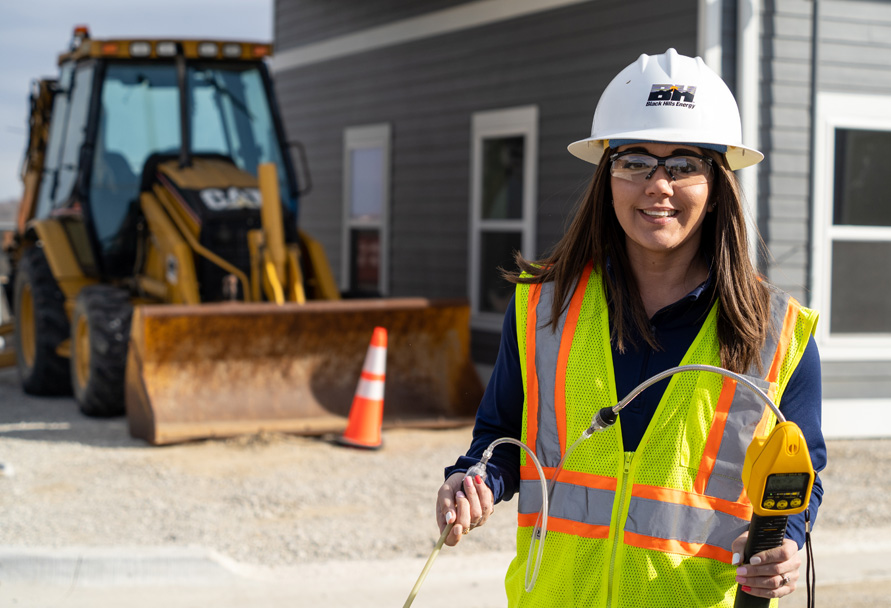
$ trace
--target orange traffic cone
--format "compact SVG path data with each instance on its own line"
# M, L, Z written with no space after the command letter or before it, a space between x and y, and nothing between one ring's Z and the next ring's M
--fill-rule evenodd
M347 427L342 437L339 438L339 443L346 446L374 449L381 447L381 427L384 403L387 339L387 329L376 326L366 356L351 408Z

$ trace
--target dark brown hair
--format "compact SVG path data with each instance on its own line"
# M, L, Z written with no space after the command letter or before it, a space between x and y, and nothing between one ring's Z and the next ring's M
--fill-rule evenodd
M612 198L608 157L612 150L606 149L586 192L577 204L569 227L549 255L538 261L528 261L517 252L515 259L519 270L502 273L509 282L529 284L554 282L554 296L549 325L556 330L560 314L567 306L575 283L590 260L602 275L613 320L611 338L622 352L630 342L633 327L651 348L660 349L651 329L628 258L624 232L610 204ZM702 228L701 253L712 265L716 297L720 302L717 319L721 365L732 372L745 373L752 366L761 369L760 350L766 337L769 314L769 295L750 259L745 219L738 182L720 153L704 150L714 161L714 178L710 202L715 210L707 214ZM608 258L613 272L605 272Z

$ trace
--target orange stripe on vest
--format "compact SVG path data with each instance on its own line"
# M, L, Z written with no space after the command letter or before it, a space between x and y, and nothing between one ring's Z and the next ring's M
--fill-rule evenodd
M536 447L538 428L538 412L539 408L538 395L539 391L534 359L535 355L535 322L536 316L535 312L541 295L541 284L530 285L529 294L529 299L527 307L527 326L526 330L527 342L526 360L527 374L527 428L526 443L534 452Z
M732 553L727 550L707 544L690 543L674 540L655 538L625 531L624 536L625 544L643 549L647 549L690 556L710 558L729 564L732 558Z
M565 470L564 468L559 475L558 481L591 488L612 491L616 491L617 487L617 479L612 477L608 477L587 473ZM539 480L537 469L531 465L525 465L520 468L521 480ZM543 472L548 480L552 479L557 468L551 467L543 467Z
M632 488L632 496L697 508L719 511L746 520L750 519L752 512L752 507L748 504L741 504L718 498L677 490L639 484L635 484Z
M606 539L609 535L609 526L594 525L553 517L548 517L548 532L558 532L587 538L598 539ZM538 513L532 513L530 514L518 514L518 525L521 527L534 527L538 521Z
M704 494L711 475L720 449L728 415L734 398L737 383L733 379L725 377L708 439L703 454L698 473L693 488L694 492Z

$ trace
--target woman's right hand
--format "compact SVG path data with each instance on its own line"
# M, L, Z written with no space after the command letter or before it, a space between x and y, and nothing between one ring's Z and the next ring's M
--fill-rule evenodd
M494 511L494 498L492 492L480 476L468 477L462 472L456 472L447 479L438 491L436 507L436 520L441 534L449 523L456 522L445 541L445 545L454 546L459 542L462 536L474 528L483 525Z

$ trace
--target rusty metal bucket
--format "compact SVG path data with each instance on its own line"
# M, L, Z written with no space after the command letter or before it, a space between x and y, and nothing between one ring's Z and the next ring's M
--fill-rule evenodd
M168 305L137 306L134 311L127 365L126 406L131 434L156 445L202 438L230 436L268 431L313 435L344 431L364 359L375 325L388 329L388 342L383 426L444 427L471 423L484 389L470 359L469 307L465 301L416 299L352 300L285 305L230 303L190 306Z

